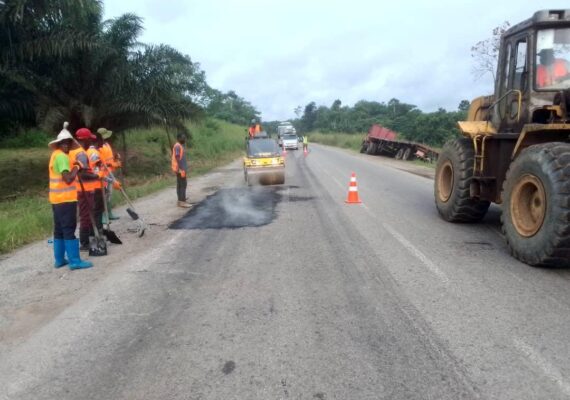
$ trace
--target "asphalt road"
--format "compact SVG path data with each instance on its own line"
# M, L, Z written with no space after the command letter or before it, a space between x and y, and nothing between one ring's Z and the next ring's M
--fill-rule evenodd
M382 159L314 145L306 158L300 151L288 153L285 186L246 188L241 170L232 171L234 184L221 189L172 225L169 239L131 259L28 339L1 356L0 373L0 399L523 399L570 399L569 290L570 270L539 269L525 266L510 257L499 232L499 210L493 207L483 224L457 225L441 222L434 208L431 180L390 167ZM356 172L362 205L345 205L350 173Z

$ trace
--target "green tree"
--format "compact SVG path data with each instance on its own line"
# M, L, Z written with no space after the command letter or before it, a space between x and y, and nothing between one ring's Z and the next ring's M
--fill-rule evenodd
M317 119L317 107L315 102L311 102L305 106L303 115L300 120L302 128L304 132L308 132L312 131L315 127L315 123Z
M196 100L202 96L206 86L204 72L186 56L166 45L146 46L137 41L142 29L142 20L131 13L108 21L102 21L102 2L93 0L5 0L0 7L0 78L7 84L1 85L0 118L27 119L33 114L36 123L46 130L54 132L59 130L63 121L68 119L73 129L83 126L94 128L104 125L114 130L159 124L185 130L183 120L201 117L202 111ZM7 106L6 99L18 97L18 102Z

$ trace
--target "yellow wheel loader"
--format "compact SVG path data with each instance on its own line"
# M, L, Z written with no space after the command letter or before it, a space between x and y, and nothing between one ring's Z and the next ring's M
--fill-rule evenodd
M570 266L570 9L537 11L531 18L512 27L504 33L501 39L494 95L476 98L470 105L467 121L458 122L463 137L448 142L439 156L434 185L436 207L443 219L452 222L476 222L484 217L491 203L502 204L502 231L513 256L526 263L535 266Z

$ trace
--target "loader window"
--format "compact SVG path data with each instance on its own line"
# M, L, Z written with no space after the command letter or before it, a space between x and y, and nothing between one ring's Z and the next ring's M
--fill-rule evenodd
M510 62L511 58L511 44L509 43L506 51L505 58L503 74L503 89L502 93L506 93L507 89L508 91L509 81Z
M515 71L513 85L513 89L521 90L524 91L525 87L525 82L524 82L527 70L527 44L526 39L517 42L516 51L516 56Z
M570 28L562 29L546 29L538 31L537 40L536 65L535 83L537 89L550 90L562 90L570 88Z

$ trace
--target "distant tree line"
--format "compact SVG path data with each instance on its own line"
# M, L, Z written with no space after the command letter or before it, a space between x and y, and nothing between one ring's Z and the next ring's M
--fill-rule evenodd
M343 106L341 100L335 100L330 107L319 105L312 101L303 108L296 110L300 117L291 121L296 127L299 132L319 131L323 133L330 133L339 132L361 134L368 131L372 124L379 124L398 133L401 139L420 142L435 146L441 146L449 139L458 135L457 122L466 118L466 113L469 107L469 101L465 100L461 101L456 111L448 111L442 108L434 112L425 113L414 105L405 103L397 99L392 99L387 102L382 102L361 100L352 106ZM277 123L273 121L265 124L272 132Z
M184 120L199 119L208 114L233 122L245 124L260 112L234 92L223 93L208 86L205 74L191 58L166 45L146 45L137 41L143 29L142 19L132 13L109 20L103 20L103 5L101 0L1 0L0 5L0 138L23 128L38 127L50 133L60 131L63 120L69 121L72 127L85 126L92 128L103 126L119 131L135 127L158 125L186 131Z

